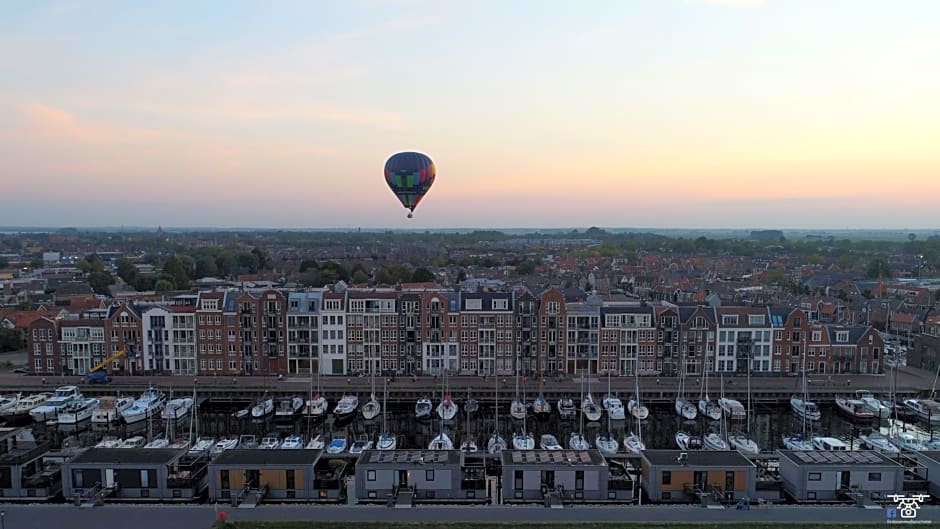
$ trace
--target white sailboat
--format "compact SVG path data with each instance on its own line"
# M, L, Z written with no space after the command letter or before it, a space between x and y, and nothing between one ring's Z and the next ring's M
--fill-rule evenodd
M478 447L472 436L470 426L470 419L471 409L469 405L470 402L477 402L471 398L469 385L467 391L467 400L465 406L464 405L466 416L466 427L467 437L462 442L460 448L463 453L474 453L478 451Z
M563 420L569 420L573 418L577 412L577 410L574 401L571 397L565 396L558 400L557 407L559 414Z
M694 420L697 415L697 410L695 406L690 400L686 399L685 393L686 371L686 365L684 361L680 367L677 393L674 407L677 414L685 420Z
M817 405L808 399L808 390L806 378L805 361L804 357L802 369L802 396L792 395L790 399L791 408L797 416L812 421L817 421L821 419L821 413Z
M708 388L709 368L706 363L706 368L703 374L700 398L698 402L698 409L699 413L711 420L720 420L722 415L722 409L717 403L711 400L708 394Z
M266 417L274 412L274 402L272 398L266 395L265 395L252 407L251 412L252 418L259 419Z
M680 450L701 450L703 447L703 439L699 436L690 434L684 431L678 431L675 435L675 442Z
M309 397L305 403L303 415L311 419L321 419L325 417L328 409L328 402L321 392L320 374L319 363L316 376L317 382L317 390L315 395L313 391L313 386L312 361L311 363L311 371Z
M562 450L563 448L558 442L557 438L551 434L543 434L540 439L539 445L541 449L546 450Z
M416 401L415 410L415 418L419 420L424 419L429 419L433 405L431 400L426 397L421 397Z
M719 422L719 432L711 432L705 435L703 439L703 445L706 450L723 451L730 450L730 446L724 437L725 433L725 423L726 419L723 414ZM721 388L721 394L723 399L723 379L722 377ZM720 398L718 402L722 402Z
M522 430L514 433L512 442L513 446L516 450L531 450L535 448L535 441L533 435L526 429L526 414L523 412L522 421L523 421ZM523 387L522 399L521 402L525 403L525 388ZM517 385L518 383L518 366L517 368Z
M599 421L603 413L602 408L596 404L591 393L590 386L591 378L590 363L590 359L588 359L587 384L587 392L582 401L582 413L589 422L595 422ZM582 373L582 379L584 376Z
M436 410L439 416L445 421L452 421L458 411L458 406L453 400L449 391L445 393L447 386L447 370L443 369L442 388L442 393L444 393L441 403L438 406Z
M569 448L573 450L585 450L590 449L590 445L583 434L584 428L584 412L579 415L579 430L571 432L568 442ZM584 379L582 376L581 385L581 397L583 402L584 394Z
M382 407L376 398L375 393L375 378L374 373L375 369L370 369L371 373L371 392L369 400L362 406L361 411L362 415L365 420L373 420L381 413Z
M634 418L640 421L646 420L649 416L649 409L641 403L641 394L639 384L639 370L635 369L634 377L635 387L635 396L629 400L628 403L627 409Z
M390 432L387 427L387 419L388 413L383 414L383 420L382 431L379 436L376 446L377 450L394 450L397 446L397 438L395 434ZM383 387L383 408L387 400L387 380Z
M623 403L616 395L611 392L610 372L608 370L608 390L602 401L602 405L611 420L625 420L625 411Z
M751 422L751 387L750 383L751 367L751 360L749 355L747 361L747 407L745 411L747 421L745 432L735 432L729 436L728 441L732 447L746 456L754 457L760 454L760 450L759 446L751 437L751 432L750 428Z
M519 385L519 375L518 368L516 368L515 381L515 397L510 406L510 414L513 419L522 420L526 417L526 407L524 399L520 396Z
M437 436L433 438L428 447L429 450L454 450L453 440L445 433L445 413L441 413L441 405L438 408L438 413L440 420L439 432ZM449 395L444 396L445 386L443 380L442 381L442 405ZM456 413L456 409L454 409L454 413Z
M613 435L611 425L611 414L609 408L608 411L607 416L608 418L606 431L600 432L597 435L595 439L595 446L597 446L598 450L605 455L615 455L618 450L618 439ZM608 391L606 401L611 398L610 387L610 374L608 371ZM620 408L622 409L622 404Z
M802 428L800 433L795 433L785 434L782 439L784 447L790 450L798 450L805 451L814 449L811 439L811 435L808 431L808 422L811 420L807 413L799 412L796 415L802 420ZM803 361L804 367L801 371L803 396L798 403L795 403L796 396L791 396L790 403L795 412L798 407L801 411L806 408L806 403L812 404L812 408L815 409L816 417L819 417L819 411L815 404L809 403L807 396L808 391L806 383L805 360L804 356Z
M499 429L498 415L500 410L499 405L499 377L494 375L495 385L496 385L495 396L494 421L494 430L487 442L487 453L494 455L498 454L507 448L507 444L501 435Z

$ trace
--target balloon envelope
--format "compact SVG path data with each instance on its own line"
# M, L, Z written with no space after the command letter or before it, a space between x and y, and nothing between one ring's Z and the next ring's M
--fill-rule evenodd
M386 182L405 208L412 212L432 185L436 175L436 169L432 160L424 154L415 152L400 152L390 157L386 162L384 173Z

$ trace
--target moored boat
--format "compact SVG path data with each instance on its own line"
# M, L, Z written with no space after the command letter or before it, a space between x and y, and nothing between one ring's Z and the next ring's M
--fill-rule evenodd
M149 386L133 404L122 412L122 416L126 424L131 424L146 420L158 415L165 406L166 398L162 392Z
M59 408L63 406L68 402L82 397L80 390L75 386L63 386L56 389L52 396L42 404L29 411L29 415L37 422L45 422L56 417Z
M95 398L83 398L79 399L75 399L60 407L57 416L58 424L77 424L90 419L94 411L98 408L100 401Z
M873 419L875 415L863 401L858 399L852 399L842 396L835 397L835 403L839 411L851 419L859 421L865 421Z
M101 424L108 424L117 422L123 412L131 406L135 400L133 397L122 396L112 397L107 396L99 398L100 403L98 408L92 414L92 423Z

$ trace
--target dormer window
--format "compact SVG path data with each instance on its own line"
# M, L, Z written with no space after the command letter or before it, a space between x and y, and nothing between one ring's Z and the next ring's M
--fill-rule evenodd
M847 331L837 331L836 334L836 341L839 343L847 343L849 340L849 332Z

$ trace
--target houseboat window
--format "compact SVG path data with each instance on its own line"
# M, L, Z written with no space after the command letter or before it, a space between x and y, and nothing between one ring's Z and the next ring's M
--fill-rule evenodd
M286 489L296 489L295 478L295 471L291 469L285 470L286 484Z
M515 470L514 475L514 482L515 480L514 489L520 492L523 488L523 471L519 470Z
M220 475L221 489L230 489L229 482L229 470L220 470Z
M148 488L150 487L149 482L149 475L147 470L141 470L140 472L141 484L141 488Z
M735 490L735 473L732 471L726 471L725 480L725 491L731 491Z
M427 470L426 473L426 481L434 481L434 470Z
M376 471L374 470L368 470L367 473L367 481L376 481Z
M584 471L579 470L575 472L575 490L584 490Z
M662 474L662 484L666 485L671 484L671 471L663 471Z
M879 472L869 472L868 475L868 481L881 481L882 477L881 473Z
M73 488L84 488L83 479L83 471L76 469L72 471L73 477Z
M808 480L811 481L821 481L821 473L819 472L810 472L808 475Z

